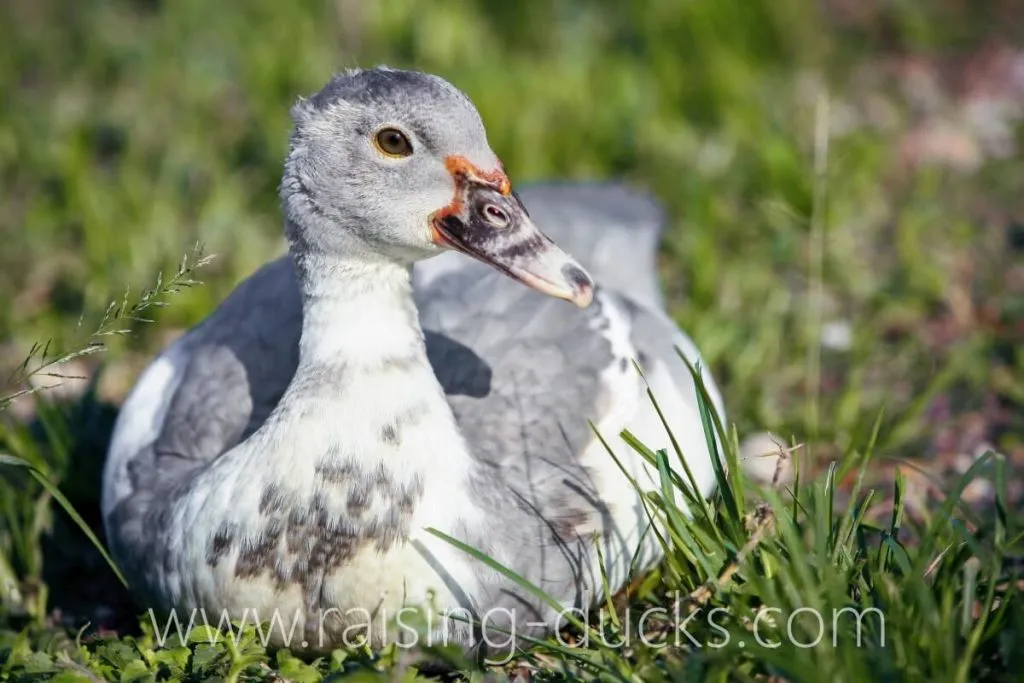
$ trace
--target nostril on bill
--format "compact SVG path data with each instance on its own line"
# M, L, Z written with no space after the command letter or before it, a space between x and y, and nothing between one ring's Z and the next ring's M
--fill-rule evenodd
M509 222L509 218L505 211L493 204L488 204L484 206L483 213L485 218L489 224L496 228L503 228L507 226Z

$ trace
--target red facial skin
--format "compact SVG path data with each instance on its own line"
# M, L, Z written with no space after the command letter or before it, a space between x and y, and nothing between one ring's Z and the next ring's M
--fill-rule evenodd
M479 185L490 186L506 197L511 193L511 182L499 164L498 170L490 171L485 171L477 167L464 157L456 155L452 155L445 158L445 166L454 179L456 187L452 201L446 206L435 212L431 217L431 227L433 242L440 244L444 243L444 239L439 233L435 226L446 217L459 214L463 211L463 200L467 184L471 182Z

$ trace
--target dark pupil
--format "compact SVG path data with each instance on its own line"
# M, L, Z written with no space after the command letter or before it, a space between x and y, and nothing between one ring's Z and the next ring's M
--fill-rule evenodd
M388 148L393 151L397 151L401 150L403 146L402 141L403 143L402 136L398 133L393 131L386 133L385 143Z

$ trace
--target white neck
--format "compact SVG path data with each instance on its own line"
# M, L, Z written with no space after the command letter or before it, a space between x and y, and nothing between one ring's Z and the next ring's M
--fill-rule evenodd
M422 341L423 337L412 297L410 270L408 266L383 259L373 260L316 255L304 257L299 271L303 302L303 321L298 372L315 373L326 367L345 365L371 365L390 358L426 357Z
M323 474L323 467L343 469L355 463L362 472L387 471L397 483L430 486L430 481L445 480L438 488L446 489L467 474L472 461L443 391L430 364L412 295L411 266L362 251L356 244L351 255L306 254L295 260L303 299L303 325L298 366L292 382L258 436L252 455L266 464L266 452L278 453L271 468L275 476L290 478L303 471L320 481L330 478Z

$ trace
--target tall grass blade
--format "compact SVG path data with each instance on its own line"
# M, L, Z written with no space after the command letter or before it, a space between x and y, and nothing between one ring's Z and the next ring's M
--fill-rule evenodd
M129 588L128 583L118 567L103 545L86 522L81 517L56 485L39 469L24 459L7 454L0 453L0 466L16 467L26 469L47 491L61 506L89 539L103 557L111 569L125 588Z

